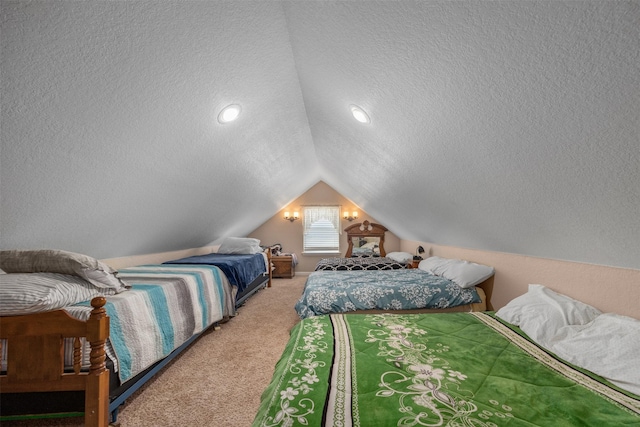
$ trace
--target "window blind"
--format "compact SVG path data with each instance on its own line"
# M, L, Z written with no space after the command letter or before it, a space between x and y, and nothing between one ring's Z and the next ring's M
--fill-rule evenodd
M340 210L340 206L308 206L303 208L303 251L309 253L339 253L339 242Z

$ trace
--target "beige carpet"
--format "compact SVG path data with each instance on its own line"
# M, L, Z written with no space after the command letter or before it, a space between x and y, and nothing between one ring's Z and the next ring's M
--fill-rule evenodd
M259 405L260 395L270 380L274 367L286 345L291 327L297 323L299 319L293 307L301 292L307 276L298 276L292 279L274 279L272 287L260 291L249 299L239 310L238 316L223 324L219 330L207 332L188 349L160 372L121 407L118 417L121 427L148 426L188 426L237 427L250 426ZM81 417L61 419L3 422L2 426L83 426Z

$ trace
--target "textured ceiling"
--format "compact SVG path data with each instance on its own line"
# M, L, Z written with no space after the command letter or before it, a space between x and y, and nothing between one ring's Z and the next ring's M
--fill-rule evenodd
M34 2L2 0L2 12L2 142L0 180L0 247L59 247L103 258L200 246L226 235L246 235L320 179L366 210L400 237L449 245L640 269L640 2L636 1L301 2L250 2L238 1ZM221 126L214 120L222 107L233 102L243 105L238 121ZM364 107L373 121L363 126L347 114L351 103Z

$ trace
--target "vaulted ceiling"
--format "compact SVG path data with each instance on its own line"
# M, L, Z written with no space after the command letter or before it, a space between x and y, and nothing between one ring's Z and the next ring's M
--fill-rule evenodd
M198 247L225 236L244 236L321 179L367 211L399 237L441 244L640 269L640 3L636 1L256 1L33 2L2 0L0 248L56 247L104 258ZM234 103L243 107L239 118L222 125L215 119L222 107ZM370 116L371 124L359 124L349 113L350 104L360 105Z

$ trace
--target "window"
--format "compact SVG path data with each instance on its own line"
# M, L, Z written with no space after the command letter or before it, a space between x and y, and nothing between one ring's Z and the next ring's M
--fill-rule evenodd
M339 243L340 211L340 206L308 206L303 208L303 253L340 253Z

